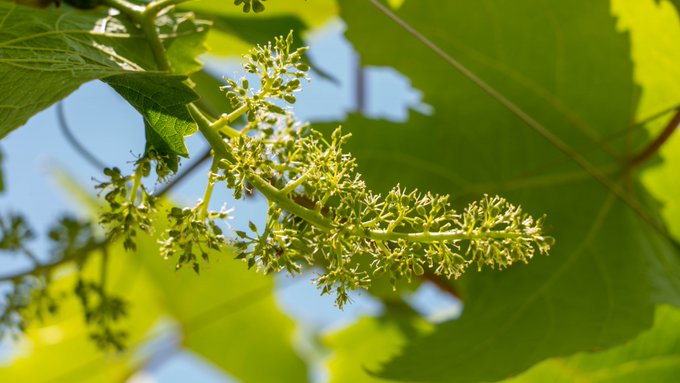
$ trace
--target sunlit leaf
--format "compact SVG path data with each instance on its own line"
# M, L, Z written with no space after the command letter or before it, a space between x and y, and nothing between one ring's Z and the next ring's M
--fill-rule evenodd
M31 8L0 1L0 89L4 89L0 96L0 138L25 123L29 117L69 94L87 81L146 70L154 72L156 68L151 50L143 33L124 16L108 16L104 9L88 12L65 10ZM162 16L158 21L162 39L168 50L168 58L176 73L185 74L198 69L199 65L195 58L203 49L201 42L207 29L204 22L194 20L191 14L176 14Z
M347 35L368 65L392 66L409 77L435 111L431 117L412 113L407 124L401 125L352 116L343 125L353 132L349 150L358 157L362 172L373 187L383 190L395 184L453 194L458 205L483 193L499 193L535 214L546 213L549 233L558 240L550 255L507 270L467 275L463 278L465 309L461 319L437 326L432 333L405 346L403 354L386 365L383 376L407 380L472 381L499 379L518 372L547 357L596 348L603 349L631 338L651 324L654 303L659 301L660 286L680 277L670 270L663 276L653 273L649 265L664 257L678 257L671 246L650 247L651 242L664 241L608 189L576 164L402 28L365 1L343 1L341 15L348 25ZM460 2L437 2L436 6L408 0L398 9L398 14L514 102L602 172L625 185L617 172L632 149L624 138L636 111L636 95L628 37L616 30L616 23L607 4L582 1L563 3L524 1L514 2L490 1L484 7ZM645 138L639 129L630 134L632 139Z
M187 109L186 105L198 99L198 95L185 83L186 78L179 76L150 75L142 74L134 75L130 74L109 77L103 80L112 87L136 109L144 116L145 124L153 133L147 132L147 143L153 146L160 151L189 156L184 143L184 137L195 132L197 128Z
M508 383L551 382L555 383L590 382L606 383L643 382L673 382L680 379L680 334L677 330L680 326L680 311L676 308L669 306L660 306L656 311L654 327L644 332L639 336L621 346L613 348L603 352L583 353L564 359L551 359L537 365L518 377L504 381Z

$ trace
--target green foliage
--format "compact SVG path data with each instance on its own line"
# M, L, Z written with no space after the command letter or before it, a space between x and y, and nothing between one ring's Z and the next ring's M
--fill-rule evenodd
M551 359L537 365L518 377L503 381L508 383L551 382L559 383L564 382L591 382L616 383L649 381L658 382L672 382L680 379L680 372L677 359L680 352L677 329L680 325L680 312L676 307L666 306L661 306L656 309L654 326L634 339L622 345L599 353L591 352L580 353L565 359Z
M42 10L0 2L0 43L4 58L0 63L0 88L5 89L21 89L26 84L39 85L40 91L4 92L0 95L0 138L24 124L29 117L66 96L85 82L117 75L147 71L155 71L156 65L143 33L133 22L123 15L109 16L104 10L89 12ZM156 20L162 42L168 47L168 58L176 74L187 74L201 67L194 57L203 51L201 42L207 31L205 22L194 19L190 13L175 13L162 16ZM167 128L155 127L160 130Z
M147 145L162 154L173 154L189 156L184 143L184 137L193 134L197 129L186 107L187 104L198 99L196 93L185 83L186 77L177 76L139 75L110 76L103 80L112 87L136 109L143 115L147 131Z
M189 265L198 274L200 269L199 258L208 263L209 258L208 250L220 251L225 243L222 230L213 220L226 218L229 214L225 211L205 213L204 204L200 204L194 208L182 208L174 207L168 211L168 219L170 226L164 233L163 237L159 240L161 256L166 260L179 254L175 268L179 269L185 265Z
M395 379L438 381L474 381L497 380L520 371L545 358L594 348L601 349L624 341L650 325L654 306L659 300L659 285L673 289L679 277L664 262L663 275L656 274L650 264L678 258L678 253L661 238L598 182L520 121L429 49L363 0L342 2L342 18L348 23L347 36L361 53L365 65L390 65L409 77L435 112L429 117L412 112L406 125L351 116L345 123L354 137L348 148L360 163L372 163L362 171L368 184L387 191L393 182L440 191L455 190L453 201L468 201L481 192L500 193L529 210L549 213L550 234L559 240L548 258L535 259L528 268L511 268L505 272L469 274L464 280L465 310L460 319L439 325L432 333L407 345L399 356L384 367L383 376ZM481 11L477 6L448 2L430 8L406 0L398 14L539 121L575 151L621 185L635 177L625 171L627 158L650 140L630 126L636 102L627 36L617 32L607 4L582 1L559 5L527 1L508 3L494 1ZM647 211L654 211L654 205L643 205ZM486 361L481 369L478 360Z
M348 328L326 335L322 341L335 352L327 362L326 366L331 374L330 383L354 382L369 383L389 382L372 374L384 363L394 356L398 349L407 343L409 339L428 333L431 329L431 325L405 305L387 305L387 315L381 318L364 317Z
M149 233L153 232L152 216L156 213L155 199L140 182L142 169L139 165L133 176L123 176L118 168L108 168L104 170L104 174L111 179L107 182L103 182L95 187L101 190L107 203L107 209L101 214L100 222L108 231L108 237L113 240L123 237L124 249L134 251L136 247L136 239L138 231ZM137 204L138 190L141 191L141 201ZM127 182L134 179L132 188L128 188Z
M680 104L677 42L680 29L672 1L551 2L490 0L485 3L386 1L397 14L392 19L379 12L378 1L338 1L349 38L365 65L393 67L411 80L434 112L428 116L412 111L404 123L376 121L354 113L342 124L317 125L318 131L297 121L291 109L311 67L303 46L292 37L336 14L334 1L268 2L265 14L263 0L236 0L234 6L215 0L202 0L187 6L215 25L178 10L183 0L162 0L142 5L108 0L89 12L70 8L41 10L0 2L0 86L11 90L0 94L0 137L89 80L100 79L116 90L144 119L146 147L130 176L115 168L105 169L106 180L98 185L105 204L100 220L107 231L103 239L89 220L62 219L48 234L53 244L47 257L36 257L28 246L35 235L19 214L0 218L0 249L28 261L30 269L0 277L9 290L0 310L0 336L11 333L31 342L31 351L0 371L1 380L123 380L168 350L148 350L148 340L175 336L182 340L169 349L193 351L243 382L305 381L308 368L294 349L291 337L294 323L275 307L272 280L248 271L298 273L314 265L321 294L333 294L339 307L347 303L351 289L362 288L385 303L385 312L323 337L331 382L418 381L596 381L673 381L677 375L677 310L661 304L680 304L677 196L677 133L655 149L651 142L673 132L671 110ZM194 207L175 206L153 194L147 180L154 171L162 184L179 171L181 158L190 156L183 138L198 131L210 143L213 159L204 196ZM465 299L463 315L456 320L431 326L402 300L405 284L433 280L446 292ZM261 193L269 205L266 222L229 238L220 221L231 217L231 210L210 211L213 190L224 183L238 199ZM245 77L222 82L201 69L197 56L205 51L204 40L220 55L245 52ZM115 356L88 361L96 348L117 350ZM398 25L397 17L414 26L410 34ZM515 117L536 120L532 130ZM647 161L658 151L666 162ZM292 32L266 44L284 29ZM90 367L68 371L81 363ZM531 218L544 213L549 220Z
M34 238L34 234L22 216L14 214L11 214L6 217L0 216L0 249L3 251L16 251L20 250L24 247L24 243Z
M104 286L101 282L87 281L80 279L75 286L75 294L80 300L84 313L86 323L95 326L95 331L90 334L90 336L98 347L105 350L110 347L120 351L124 349L124 342L128 335L125 330L115 329L112 326L118 323L121 318L127 315L126 308L126 303L118 297L112 296L106 293Z
M248 13L252 10L253 12L258 13L263 12L265 8L262 2L267 0L234 0L234 5L242 5L242 9L244 13Z

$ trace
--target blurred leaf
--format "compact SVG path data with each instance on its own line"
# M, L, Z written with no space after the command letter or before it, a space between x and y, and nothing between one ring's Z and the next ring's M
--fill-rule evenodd
M580 382L597 383L675 382L680 380L680 334L678 330L680 326L680 309L668 306L659 306L656 311L654 327L626 344L598 353L583 353L564 359L554 359L548 360L532 368L518 377L503 382L509 383L549 382L558 383L576 383Z
M209 30L210 23L205 20L197 19L192 12L176 12L166 14L157 18L156 24L158 25L160 36L166 49L166 54L171 66L173 74L180 75L187 75L201 69L203 65L196 57L206 52L205 40Z
M53 317L48 317L45 323L35 323L27 329L27 336L21 337L15 349L17 353L14 359L10 359L6 365L0 365L0 382L33 382L37 383L58 382L101 382L124 381L145 361L130 351L119 354L107 354L96 348L89 336L88 330L84 323L81 307L76 298L71 295L75 281L74 268L64 266L59 273L63 276L53 281L52 287L54 295L65 294L68 298L61 303L59 313ZM123 319L121 324L129 334L128 343L133 348L150 339L149 333L160 317L163 308L155 301L153 292L155 288L143 274L131 271L129 267L132 256L124 251L122 246L116 245L109 250L109 259L108 274L110 291L131 303L128 308L129 315ZM95 255L85 271L85 277L94 278L99 275L99 256Z
M435 111L431 117L412 113L407 124L401 125L352 116L343 124L354 133L348 149L366 166L359 169L373 187L382 190L397 184L454 195L457 206L486 192L501 194L535 215L546 214L549 233L558 240L549 257L536 258L526 266L516 266L502 272L471 273L463 278L465 309L461 319L437 326L434 332L407 345L401 355L385 366L384 377L408 380L449 381L475 381L500 379L520 371L547 357L565 355L592 348L603 349L630 339L651 324L654 303L672 294L659 290L680 277L671 268L666 275L655 274L650 265L662 259L676 259L678 255L670 246L650 246L662 240L644 225L634 213L598 182L445 62L366 1L342 1L342 17L348 25L347 36L362 55L364 64L392 66L409 77ZM631 154L625 138L637 101L628 38L617 31L608 4L582 0L563 3L526 1L488 1L482 6L460 2L437 2L435 6L407 0L397 13L522 108L608 176L616 177L623 158ZM642 138L639 128L631 139Z
M326 365L330 373L330 383L343 383L347 382L358 383L383 382L387 381L371 375L369 371L375 371L380 365L394 356L395 351L415 335L419 335L427 332L431 329L430 325L413 312L404 307L390 305L386 316L377 318L371 317L363 317L349 327L324 337L324 344L331 350L332 354Z
M231 251L210 254L211 265L201 265L201 276L187 270L174 271L174 262L164 260L160 257L156 241L145 241L139 245L140 265L153 279L158 288L157 299L179 323L182 329L183 343L188 349L202 356L233 376L244 382L302 382L307 380L306 366L292 347L293 322L279 310L273 294L274 285L272 279L247 270L245 263L233 259ZM158 224L157 230L161 229L162 224Z
M197 129L196 125L188 111L186 105L200 98L185 82L186 77L178 76L133 74L106 77L104 81L112 87L136 109L144 118L146 129L152 129L153 133L147 131L147 142L161 152L178 154L186 157L188 154L183 137L194 133Z
M666 0L675 7L678 12L680 12L680 0ZM656 0L657 3L662 3L665 1L663 0Z
M233 109L226 97L225 93L220 88L226 83L204 70L193 73L190 77L194 85L194 89L200 97L198 103L202 109L213 117L217 118L223 113L228 113Z
M30 382L99 382L124 381L156 356L155 352L167 355L175 351L171 348L145 348L146 342L154 340L167 326L168 321L177 323L181 342L177 347L184 347L207 359L229 374L245 382L302 382L307 380L306 367L292 346L293 322L279 310L273 294L274 284L272 279L247 270L243 262L234 260L230 250L211 254L210 258L213 264L202 266L200 276L186 270L175 271L173 261L160 258L156 238L141 235L137 240L138 252L134 254L124 251L119 244L110 249L108 275L111 291L121 295L130 303L130 315L120 324L131 333L130 348L119 355L107 355L96 349L88 337L79 306L73 298L69 300L59 315L44 325L31 328L25 341L21 341L19 357L0 367L0 382L22 382L31 377ZM64 277L54 283L57 290L70 289L74 281L72 268L64 268ZM58 178L70 189L78 188L77 184L62 171ZM99 258L95 257L96 262L90 262L87 276L99 276ZM163 231L167 221L161 217L154 221L156 232ZM92 206L85 193L75 193L78 200ZM264 360L268 368L262 368ZM157 325L166 323L164 328Z
M213 23L208 44L210 45L212 54L226 56L246 53L254 46L258 44L263 45L273 40L274 37L287 35L289 31L293 31L295 43L291 46L296 49L304 45L302 34L308 31L309 27L300 17L293 15L278 15L267 17L244 17L245 14L232 16L201 14L203 18L212 19ZM305 56L305 60L321 78L337 83L337 80L310 61L308 56ZM237 38L242 43L234 45L231 41ZM234 48L242 46L242 48L236 49Z
M631 56L634 62L634 78L636 83L641 86L642 90L636 113L638 122L664 111L680 105L680 66L676 64L680 57L680 48L677 43L680 39L680 20L677 13L669 3L664 1L657 5L651 0L640 1L612 0L612 11L616 15L618 29L629 34L631 45ZM661 128L666 121L661 118L656 128Z
M635 79L643 88L637 114L640 121L661 112L680 105L680 60L680 19L677 12L671 7L669 2L662 2L658 5L650 1L642 1L636 2L616 0L613 8L619 19L619 26L630 34L632 43L632 53L635 63ZM659 152L662 161L655 161L645 168L641 176L642 181L652 195L662 203L662 215L674 237L680 241L680 177L676 177L680 169L680 135L677 131L662 147ZM676 112L673 111L645 125L653 138L665 127Z
M215 24L208 35L206 43L212 54L223 56L239 56L248 52L252 47L252 43L265 43L272 40L274 36L285 35L292 29L299 33L310 28L314 28L322 25L337 14L337 7L334 0L325 0L303 1L299 0L285 1L271 1L266 4L266 10L261 13L244 13L238 8L219 0L203 0L183 5L186 9L193 10L205 17L212 19ZM304 40L295 38L298 43Z
M0 2L0 58L0 88L10 90L0 94L0 138L26 122L29 117L64 97L87 81L132 72L155 69L153 58L142 32L124 17L107 15L104 9L87 12L49 9L44 10L15 5L7 2ZM190 14L177 14L163 16L158 22L164 44L168 47L168 55L172 65L180 74L197 68L195 57L203 48L198 42L202 39L206 30L204 22L195 22ZM201 33L185 33L189 31Z
M288 15L278 16L252 18L244 17L235 17L218 15L213 17L213 29L238 38L245 42L250 47L254 46L258 44L262 45L272 40L274 36L285 35L292 30L294 31L295 44L294 49L300 48L302 40L300 36L301 32L307 29L307 25L298 17ZM207 14L206 17L211 17Z

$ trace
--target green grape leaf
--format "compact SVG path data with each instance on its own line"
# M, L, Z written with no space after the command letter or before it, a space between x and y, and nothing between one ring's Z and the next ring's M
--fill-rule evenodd
M659 118L653 119L644 125L651 137L656 137L669 124L677 110L671 110L680 106L680 67L676 64L680 59L680 50L676 44L680 39L680 20L677 12L667 1L657 5L650 1L634 2L614 0L611 7L618 20L618 26L630 35L635 70L634 74L636 81L643 89L637 111L637 120L643 121L659 114L660 111L670 110ZM640 178L651 198L658 202L661 217L668 227L669 233L680 242L680 181L676 175L680 172L680 134L675 133L661 147L656 158L652 159L641 171ZM671 252L655 251L661 255L651 263L653 272L663 276L652 280L658 285L659 301L672 303L680 306L680 263L680 256L662 256ZM649 240L652 249L668 247L667 242ZM648 140L642 140L639 150L648 144Z
M640 121L665 110L670 110L680 106L680 68L677 64L680 59L680 50L677 43L680 39L680 17L667 1L657 5L651 2L630 2L617 0L613 3L613 10L618 17L620 27L630 34L633 49L632 54L635 64L635 80L644 88L637 114ZM661 214L667 224L672 235L680 242L680 198L680 180L676 175L680 170L680 135L677 131L663 144L658 153L661 161L656 160L643 169L641 179L653 197L662 204ZM674 110L659 118L652 121L645 126L652 136L656 136L668 125L676 111Z
M387 381L371 375L369 371L379 368L381 364L393 357L396 349L406 343L408 339L416 335L427 333L432 327L412 311L400 306L389 305L385 316L379 318L369 317L360 318L357 322L342 330L324 336L322 343L332 351L332 355L325 364L330 374L330 383L342 383L346 382L359 383L375 383Z
M678 12L680 12L680 0L667 0L667 2L671 4L675 7ZM657 4L663 3L665 1L663 0L656 0Z
M235 17L223 15L213 16L213 30L217 31L237 37L251 46L259 44L263 45L272 40L273 36L284 35L290 30L294 31L294 49L301 47L303 40L300 35L303 31L307 30L307 25L298 17L288 15L252 18L246 17ZM204 17L210 17L210 15L201 15Z
M581 353L568 358L558 359L551 359L537 365L515 378L504 381L506 383L537 383L550 382L557 383L588 382L610 383L661 382L674 382L680 380L680 334L678 330L680 326L680 310L670 306L659 306L656 311L654 327L644 332L638 337L623 345L599 353Z
M517 373L546 358L613 346L633 337L652 323L653 304L671 300L675 291L671 280L680 278L671 268L658 273L663 259L677 259L679 253L600 183L420 42L364 0L341 2L341 15L348 26L347 35L367 65L390 65L410 78L434 112L429 117L412 112L406 125L370 120L354 115L342 124L354 134L348 148L364 166L359 169L371 186L382 191L396 184L451 194L458 207L484 193L500 194L535 215L546 214L548 232L558 240L549 257L536 257L527 265L514 266L501 272L486 271L462 277L465 306L461 319L438 325L431 334L415 339L379 373L383 377L402 380L453 381L481 381L501 379ZM617 30L608 5L581 0L562 4L530 1L488 1L483 5L441 1L431 5L406 0L396 13L539 121L576 152L623 187L630 184L618 171L633 149L626 142L649 142L642 129L629 129L638 100L628 37ZM644 205L655 216L652 204Z
M128 333L127 344L130 348L122 353L110 355L97 348L90 338L88 329L84 322L81 305L72 294L75 278L74 269L67 266L57 271L58 277L51 282L50 288L53 295L68 297L61 300L58 313L54 316L47 316L44 322L34 322L29 326L25 335L20 337L12 349L13 355L4 363L0 363L0 379L4 382L26 382L45 383L59 381L96 383L97 382L125 381L136 371L138 367L147 361L146 357L141 358L133 353L147 341L153 338L150 334L165 309L155 300L155 287L150 279L143 275L130 276L129 267L134 256L124 250L120 244L109 247L108 288L111 293L131 303L128 307L128 315L122 319L121 325ZM83 273L85 278L97 280L100 272L99 263L100 254L93 254L93 262L88 262Z
M230 251L212 252L210 256L211 264L201 265L201 274L197 275L189 270L174 271L174 260L164 260L159 256L158 245L153 241L146 241L138 245L140 254L145 254L139 258L142 268L151 275L159 290L158 300L167 308L170 315L179 323L186 348L205 358L231 375L245 382L306 381L307 373L305 365L292 347L293 322L281 312L276 303L273 292L274 286L272 279L249 271L244 263L234 259ZM268 368L261 368L264 360Z
M272 40L274 36L285 35L292 29L297 33L302 33L308 29L320 26L337 14L337 6L334 0L317 0L313 2L278 1L268 3L264 12L244 14L239 7L225 6L221 0L206 0L198 2L189 3L181 7L194 11L202 17L213 20L215 26L209 31L206 43L210 48L210 54L225 56L246 54L252 47L253 43L265 43ZM304 41L296 36L296 44Z
M166 50L166 55L172 69L173 74L186 75L196 72L202 68L204 64L196 58L207 51L205 40L209 31L211 23L206 20L196 18L194 14L190 12L175 12L173 13L168 13L157 18L156 23L159 29L159 34Z
M109 16L104 8L87 12L67 10L31 8L0 1L0 89L4 90L0 96L0 138L25 123L28 118L71 93L82 84L89 81L132 72L155 71L154 59L143 32L122 15ZM207 32L207 24L203 21L194 20L193 15L186 13L165 14L157 20L162 40L168 50L168 58L173 69L179 74L187 74L200 66L194 57L205 49L201 43Z
M196 125L188 111L187 104L198 99L198 95L185 83L186 77L178 76L135 74L129 74L108 77L102 80L112 87L136 109L143 116L147 133L147 144L164 153L169 152L187 157L188 153L184 143L184 137L193 133L197 130Z

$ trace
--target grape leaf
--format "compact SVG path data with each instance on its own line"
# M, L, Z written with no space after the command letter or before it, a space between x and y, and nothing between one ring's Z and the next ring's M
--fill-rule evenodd
M157 299L180 326L185 347L208 360L231 375L245 382L276 382L281 381L302 382L307 380L306 366L292 347L294 323L278 309L273 293L274 284L272 279L248 270L245 263L235 260L228 249L221 252L210 252L211 263L202 265L200 276L189 270L175 271L174 262L161 259L156 241L145 241L139 247L139 260L141 268L152 277L158 289ZM158 219L156 229L161 232L162 226ZM262 368L264 362L268 368Z
M671 110L680 106L680 67L676 64L680 59L680 49L677 44L680 39L680 21L677 12L666 1L658 5L650 1L634 2L614 0L611 7L618 20L618 26L630 35L635 70L634 74L636 81L643 89L636 113L637 119L643 121L652 119L643 125L652 137L656 137L669 123L677 111ZM655 203L652 198L658 201L661 216L666 223L670 234L680 242L680 191L680 183L675 175L680 171L680 137L677 132L659 149L658 155L641 169L640 178L650 195L650 203ZM680 256L663 256L663 252L656 251L661 255L656 259L652 259L652 271L666 277L653 279L662 295L657 299L680 306L680 278L674 277L680 274ZM665 242L650 239L649 243L652 248L668 246ZM669 109L669 114L659 113Z
M680 68L677 64L680 59L680 48L677 43L680 39L680 17L668 2L662 2L658 5L652 2L632 2L617 0L613 2L613 10L617 14L620 27L630 33L635 64L635 79L644 88L637 114L639 120L646 119L664 110L670 110L680 106ZM664 144L658 152L660 160L653 161L642 170L641 179L650 192L662 205L662 215L668 225L671 234L680 242L680 198L680 179L676 176L680 168L680 135L677 131ZM671 112L653 120L645 126L652 136L656 136L668 125L676 111Z
M26 122L29 117L66 96L87 81L146 70L155 72L154 60L143 33L123 16L109 16L104 9L87 12L51 9L37 9L0 1L0 87L3 91L0 95L0 138ZM207 30L205 21L196 21L190 13L166 15L158 19L161 37L168 50L168 57L177 74L187 74L199 67L194 56L203 51L201 42Z
M122 327L128 332L128 344L131 348L124 352L114 355L109 355L96 348L90 337L83 319L82 308L72 293L75 277L73 268L65 267L57 272L58 277L51 282L50 289L55 296L70 296L66 299L60 299L60 311L54 316L47 316L45 322L33 322L28 328L25 336L20 337L14 348L15 354L4 364L0 364L0 379L4 382L22 382L29 381L39 383L60 381L93 383L98 382L124 381L136 370L139 364L146 361L146 357L140 358L133 353L136 347L153 338L149 334L163 313L163 308L155 299L155 287L149 278L138 274L130 277L129 266L134 256L124 250L120 244L109 248L109 262L108 271L110 292L130 303L127 315L121 322ZM99 278L99 259L86 265L83 275L88 279Z
M346 382L359 383L388 382L372 375L368 372L374 370L394 355L395 350L415 335L426 333L430 330L431 326L410 309L391 303L387 308L387 315L379 318L371 317L364 317L345 329L324 336L323 342L333 353L326 365L330 373L330 383L342 383Z
M674 6L677 10L679 13L680 11L680 0L668 0L668 2ZM661 3L664 1L662 0L656 0L657 3Z
M266 11L261 13L243 13L240 7L226 6L222 0L202 0L181 5L182 8L191 10L202 16L214 20L215 28L211 28L205 43L210 47L210 53L223 56L246 54L252 47L251 43L255 38L257 43L265 43L278 35L284 35L297 24L312 28L320 26L337 14L337 6L334 0L316 0L312 2L288 1L278 1L266 3ZM233 21L234 25L229 24Z
M517 377L503 382L510 383L551 382L555 383L588 382L613 383L636 382L674 382L680 380L680 334L677 330L680 326L680 310L670 306L659 306L656 311L654 327L624 345L598 353L581 353L568 358L560 359L550 359L532 368L523 374Z
M198 99L198 95L185 83L186 77L176 76L141 74L128 74L108 77L102 80L112 87L136 109L140 112L144 118L147 131L147 143L164 153L169 152L187 157L188 153L184 143L184 137L195 132L197 128L186 106L189 103Z
M678 279L671 269L665 276L654 273L652 264L663 258L677 259L678 254L671 246L649 247L652 241L665 241L649 229L640 234L640 219L601 184L436 55L365 1L341 2L341 15L348 25L347 35L369 65L390 65L412 79L414 87L424 91L424 101L434 107L431 117L412 113L407 124L401 125L351 116L344 124L353 134L349 149L359 160L372 166L359 169L372 187L383 190L395 184L453 194L457 206L486 192L502 194L535 215L547 214L547 229L558 241L550 255L502 272L471 273L463 278L465 309L461 319L437 326L431 334L414 340L381 372L382 377L405 380L458 381L498 380L516 373L547 357L609 347L631 338L652 323L653 305L669 295L658 290L669 283L651 278ZM486 1L483 6L461 2L438 2L432 5L407 0L397 13L530 114L609 177L619 177L623 159L645 142L642 130L632 130L630 140L641 143L631 148L624 139L638 102L627 36L618 32L607 3L581 0L562 4L545 1ZM626 175L614 181L626 186Z

